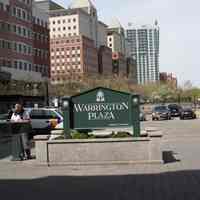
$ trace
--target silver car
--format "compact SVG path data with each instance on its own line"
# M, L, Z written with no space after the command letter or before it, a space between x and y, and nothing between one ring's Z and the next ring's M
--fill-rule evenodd
M26 109L29 113L31 121L32 129L38 134L49 134L51 130L52 130L59 124L63 122L63 118L62 113L60 113L57 109L51 108L28 108L30 109Z

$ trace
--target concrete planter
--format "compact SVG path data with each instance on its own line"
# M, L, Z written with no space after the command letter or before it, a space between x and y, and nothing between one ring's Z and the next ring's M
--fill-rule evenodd
M36 160L38 164L59 165L76 165L111 164L123 164L146 163L163 163L161 148L161 142L162 134L158 133L153 134L142 138L133 138L107 139L73 140L48 140L48 136L35 136L36 148Z

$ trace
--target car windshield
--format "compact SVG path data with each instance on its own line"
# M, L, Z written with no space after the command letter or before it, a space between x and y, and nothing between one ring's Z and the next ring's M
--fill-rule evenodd
M188 111L192 111L192 109L190 108L185 108L182 110L187 112Z
M180 107L173 105L168 105L168 108L171 109L178 109Z
M155 110L157 112L163 111L167 111L167 107L165 106L158 106L160 107L155 107L154 111Z

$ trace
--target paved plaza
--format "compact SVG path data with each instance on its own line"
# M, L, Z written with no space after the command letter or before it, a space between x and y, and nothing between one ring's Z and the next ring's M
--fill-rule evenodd
M0 147L0 190L1 198L6 200L15 198L24 199L84 199L107 199L111 200L120 199L128 199L169 200L173 199L188 200L200 200L200 161L199 157L200 151L200 120L188 120L184 121L176 120L171 121L151 122L151 121L142 123L142 127L156 127L164 132L162 149L165 162L164 165L124 165L90 166L61 166L47 168L47 166L36 166L34 160L22 162L10 162L8 158L9 154L8 142L2 143Z

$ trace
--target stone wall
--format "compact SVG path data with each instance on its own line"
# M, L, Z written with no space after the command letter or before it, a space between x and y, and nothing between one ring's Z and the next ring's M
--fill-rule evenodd
M79 165L102 164L118 164L151 163L163 163L162 157L161 146L161 135L157 135L156 137L151 136L149 137L117 139L103 139L81 140L58 140L50 141L47 136L35 136L36 146L36 159L38 164L59 165Z

